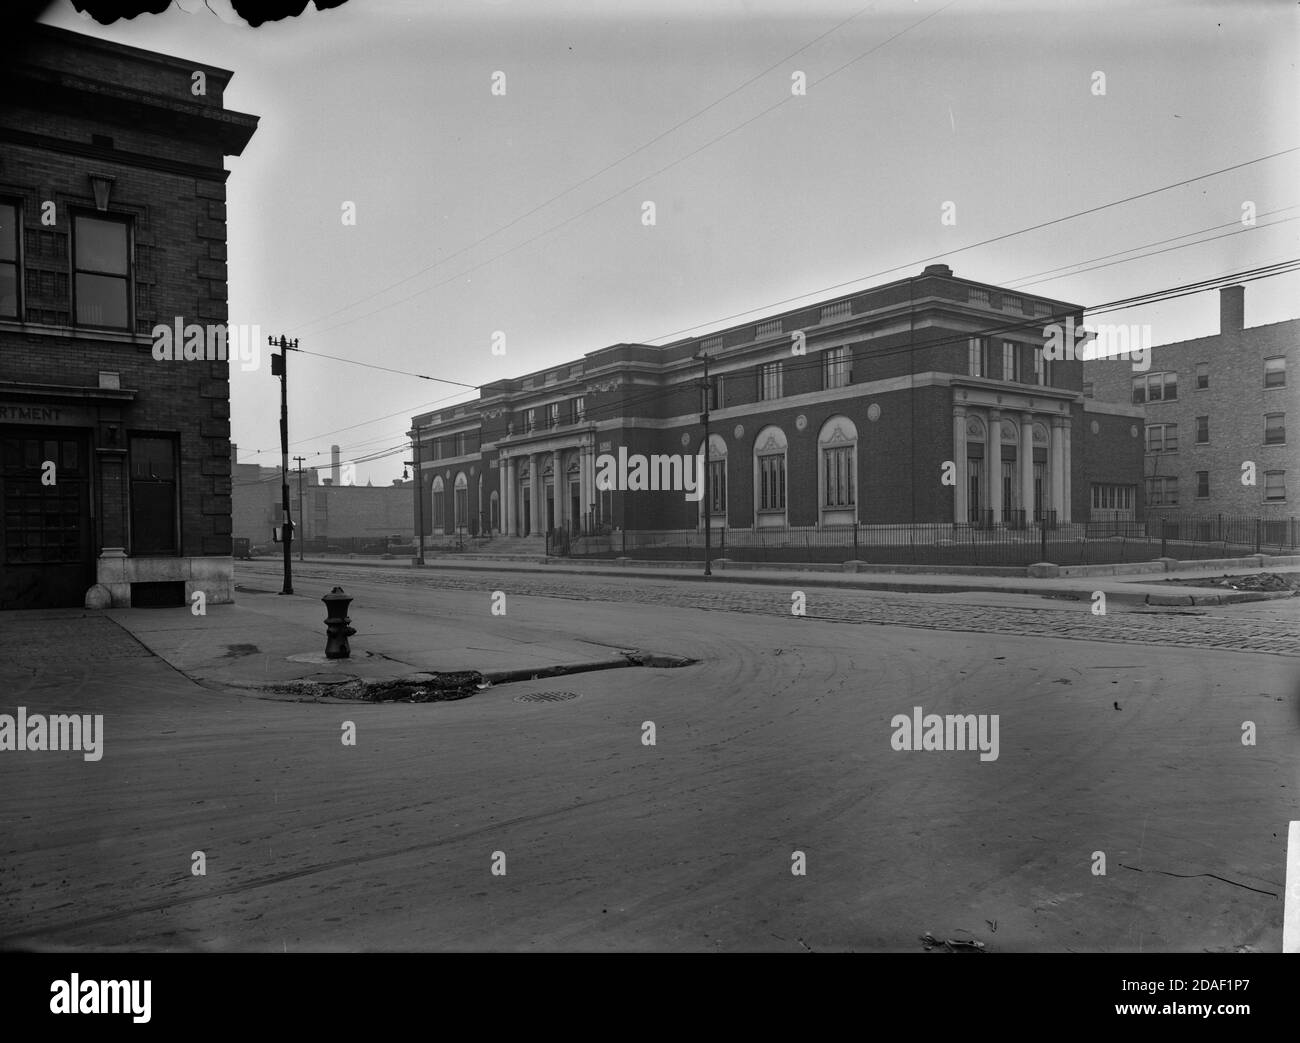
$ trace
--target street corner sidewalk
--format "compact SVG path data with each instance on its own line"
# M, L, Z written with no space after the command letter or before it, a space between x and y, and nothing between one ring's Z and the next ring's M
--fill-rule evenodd
M300 595L241 595L234 604L208 605L204 616L194 616L189 608L109 610L105 613L150 651L184 675L208 688L238 688L280 693L327 694L332 686L348 684L350 695L367 686L395 687L437 684L439 678L454 678L459 686L470 673L488 683L623 666L636 661L637 650L616 650L542 633L501 620L490 635L483 632L481 621L370 605L360 614L353 608L350 658L326 659L325 609L318 600Z

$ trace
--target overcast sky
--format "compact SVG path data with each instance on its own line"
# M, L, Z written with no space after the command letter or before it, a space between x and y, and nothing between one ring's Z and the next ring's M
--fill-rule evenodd
M958 253L961 246L1297 146L1297 5L1289 1L1198 3L969 0L810 0L641 0L608 4L529 0L361 0L253 30L230 16L227 0L182 0L164 14L99 26L60 2L44 22L234 70L225 106L262 118L245 155L228 159L230 321L298 337L304 349L476 385L540 368L621 341L657 342L735 322L718 321L808 293L810 300L911 275L938 254L960 276L1025 289L1088 306L1298 256L1300 153L1293 153L1063 224ZM291 359L290 452L320 464L336 440L346 459L401 444L412 413L474 392L299 354ZM232 434L243 462L278 464L278 385L265 362L257 373L232 368ZM1217 291L1105 317L1151 325L1155 344L1217 332ZM1297 317L1300 276L1290 275L1246 286L1248 326ZM356 473L381 485L401 474L401 451ZM1112 255L1187 235L1153 249L1228 236L1120 264ZM1103 268L1048 280L1039 273L1099 258ZM495 330L506 332L506 356L490 354ZM1243 202L1256 204L1257 226L1241 225ZM956 225L941 225L941 206L956 203ZM792 73L806 74L807 95L792 94ZM356 204L356 226L341 223L343 202ZM642 224L643 201L656 205L655 226ZM494 72L505 73L505 96L492 94Z

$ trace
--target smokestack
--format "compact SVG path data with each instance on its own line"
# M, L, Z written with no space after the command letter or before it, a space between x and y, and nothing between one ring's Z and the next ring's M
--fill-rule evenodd
M340 479L340 446L334 443L331 447L331 485L338 486Z
M1231 332L1241 331L1244 327L1244 288L1241 284L1220 287L1220 334Z

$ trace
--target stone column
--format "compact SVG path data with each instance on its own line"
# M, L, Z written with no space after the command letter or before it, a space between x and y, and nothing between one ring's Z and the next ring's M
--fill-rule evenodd
M534 452L531 456L531 501L530 520L531 532L533 536L544 535L542 519L544 518L544 484L542 474L542 466L543 454Z
M1032 525L1034 504L1033 465L1033 421L1032 412L1021 412L1020 419L1018 457L1018 465L1021 494L1021 500L1026 526Z
M500 456L499 461L498 475L499 493L499 532L503 535L510 535L509 522L509 500L511 463L508 457Z
M556 528L565 528L565 508L567 477L563 467L563 452L558 449L552 452L553 462L554 480L553 484L555 503L555 518L554 523Z
M1002 433L1002 416L1000 410L992 409L989 413L988 433L986 445L989 494L989 506L993 523L996 524L1002 521L1002 464L1001 455Z
M1064 519L1063 493L1064 463L1062 450L1064 441L1063 428L1063 418L1056 416L1051 418L1050 439L1050 464L1051 508L1056 511L1058 523Z
M1072 479L1071 456L1072 429L1071 418L1067 416L1062 420L1062 455L1063 513L1061 517L1062 522L1072 522Z
M967 412L965 404L953 404L953 461L955 473L953 520L955 524L965 524L968 520L967 435Z

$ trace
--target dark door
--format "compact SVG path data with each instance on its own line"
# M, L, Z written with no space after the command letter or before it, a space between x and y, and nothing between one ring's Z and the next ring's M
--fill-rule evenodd
M0 427L0 609L81 607L87 588L95 582L90 495L90 465L86 433L70 429L19 427Z

